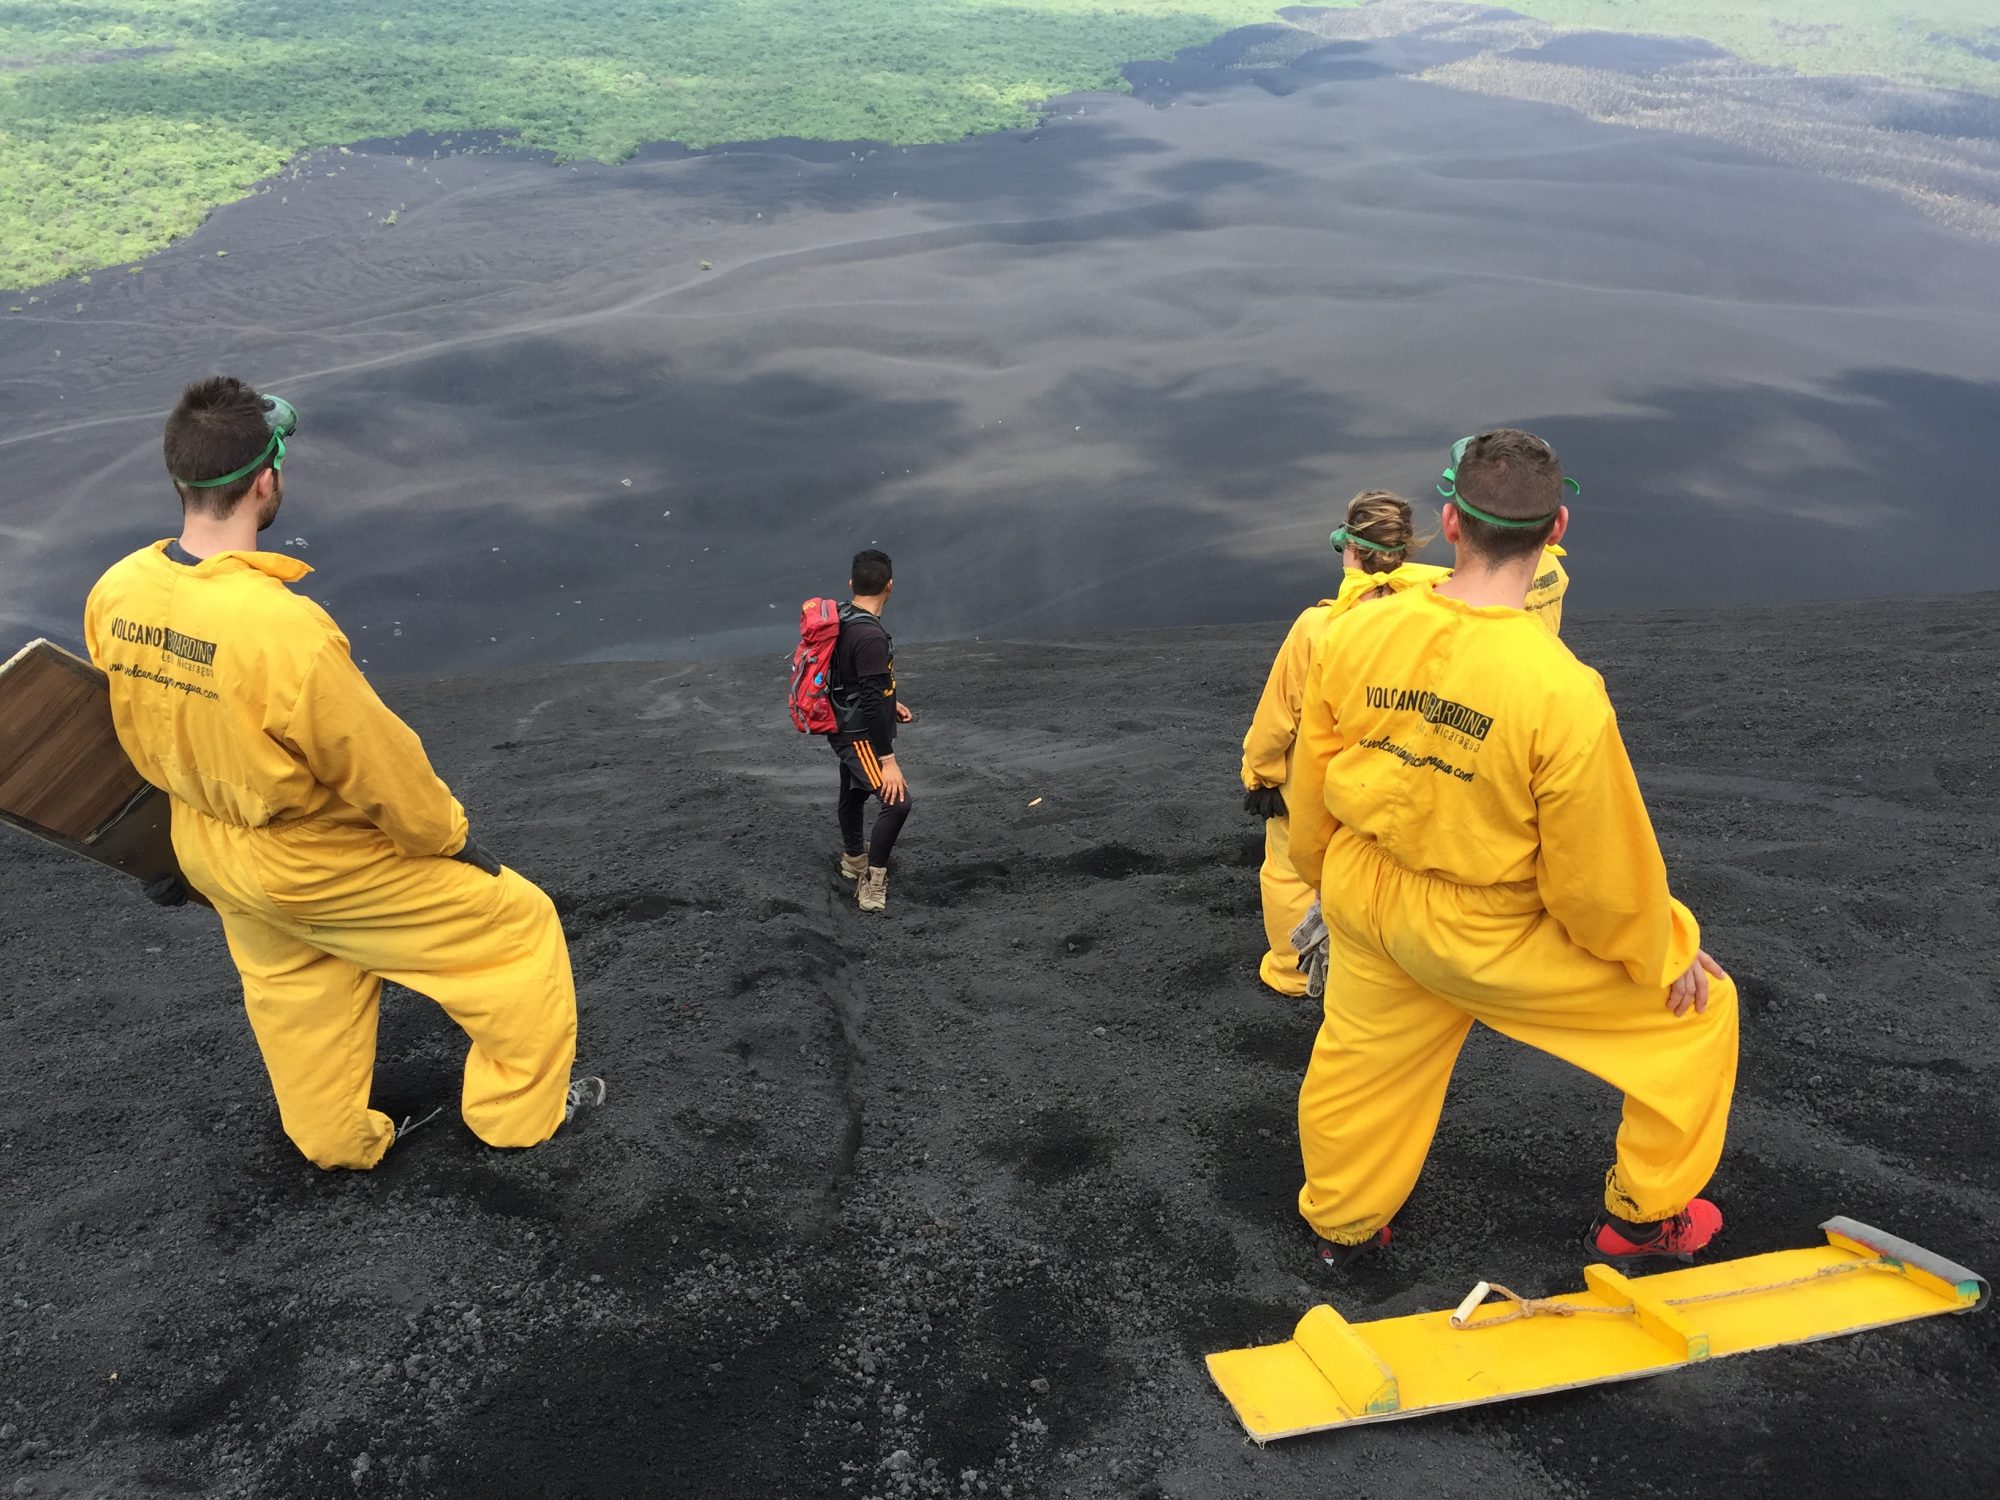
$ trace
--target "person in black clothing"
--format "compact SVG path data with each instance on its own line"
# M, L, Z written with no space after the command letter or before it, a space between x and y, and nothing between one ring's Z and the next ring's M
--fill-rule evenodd
M893 587L892 560L882 551L867 549L854 556L851 573L852 602L840 608L841 625L831 664L829 695L840 728L829 738L840 765L838 818L843 844L840 873L857 882L857 904L862 911L885 911L889 858L913 802L894 750L898 725L912 721L912 711L898 700L892 640L880 618ZM873 827L864 847L864 815L870 796L881 802Z

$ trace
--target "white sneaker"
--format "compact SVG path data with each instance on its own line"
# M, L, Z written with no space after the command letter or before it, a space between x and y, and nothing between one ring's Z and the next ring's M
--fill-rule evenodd
M580 1109L601 1106L605 1101L607 1090L605 1081L599 1076L579 1076L572 1079L567 1092L564 1119L565 1123L571 1122Z

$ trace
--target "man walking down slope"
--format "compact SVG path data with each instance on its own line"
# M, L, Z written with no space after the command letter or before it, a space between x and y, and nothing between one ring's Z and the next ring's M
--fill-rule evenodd
M1697 921L1670 893L1663 861L1603 683L1524 607L1545 543L1558 542L1567 524L1562 469L1553 449L1531 434L1502 429L1465 444L1442 521L1458 557L1452 578L1343 616L1324 635L1308 677L1293 768L1292 855L1300 876L1320 890L1332 947L1324 1017L1298 1103L1305 1180L1298 1203L1331 1267L1389 1239L1389 1224L1413 1189L1434 1133L1458 1049L1475 1020L1590 1071L1625 1094L1623 1120L1590 1250L1615 1264L1691 1257L1721 1230L1720 1210L1699 1196L1719 1162L1738 1063L1735 985L1701 947Z
M912 797L894 750L898 726L913 721L912 711L898 699L892 638L880 620L894 586L892 560L880 550L865 549L854 556L851 569L852 602L841 607L839 632L829 674L829 696L839 728L829 738L840 767L837 817L842 839L841 875L857 882L858 909L880 913L886 909L889 858L912 807ZM864 836L866 805L872 796L881 803L872 829Z
M373 1168L400 1134L390 1117L369 1107L382 980L391 979L436 1000L471 1037L463 1078L462 1117L480 1140L501 1148L544 1142L583 1105L603 1102L603 1080L571 1077L577 1021L570 964L559 920L546 894L473 843L463 808L433 771L418 737L381 702L351 659L348 641L323 609L288 588L312 570L293 557L255 550L285 497L282 466L297 414L232 377L212 377L189 385L165 424L164 459L183 503L183 532L119 560L92 589L85 613L90 656L107 673L117 737L142 775L171 796L173 846L186 878L219 912L287 1135L320 1168Z

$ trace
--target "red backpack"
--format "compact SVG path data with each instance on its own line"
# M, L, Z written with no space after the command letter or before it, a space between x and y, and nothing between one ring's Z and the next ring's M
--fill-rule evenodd
M835 733L839 726L829 694L829 679L840 628L839 606L833 599L815 598L804 601L801 607L799 643L792 658L789 710L796 728L802 733L825 735Z

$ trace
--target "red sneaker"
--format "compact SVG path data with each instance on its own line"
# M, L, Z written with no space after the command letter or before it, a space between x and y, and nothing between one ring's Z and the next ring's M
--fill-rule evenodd
M1653 1259L1668 1259L1684 1263L1691 1262L1695 1254L1708 1246L1722 1229L1723 1217L1716 1204L1697 1197L1679 1214L1654 1224L1636 1225L1607 1217L1599 1221L1586 1239L1586 1247L1597 1259L1620 1267Z
M1391 1229L1387 1225L1371 1237L1353 1244L1343 1244L1319 1238L1318 1242L1320 1262L1325 1269L1337 1271L1343 1269L1357 1258L1370 1251L1388 1247L1392 1239Z

